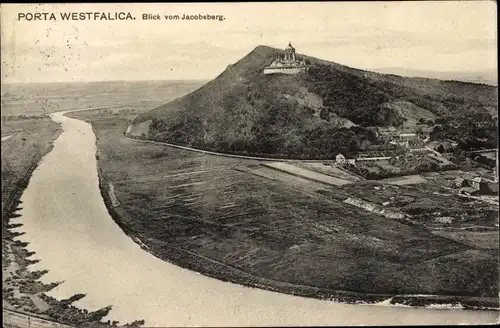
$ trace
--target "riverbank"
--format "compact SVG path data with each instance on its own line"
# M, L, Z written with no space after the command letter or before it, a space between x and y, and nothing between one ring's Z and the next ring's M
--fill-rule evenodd
M54 147L54 143L63 132L61 125L54 122L48 117L37 117L36 119L20 120L12 120L2 124L2 133L10 130L17 131L7 140L2 140L2 237L3 309L12 310L31 315L35 315L39 318L82 327L99 324L103 326L110 326L100 321L110 312L111 306L92 312L71 305L86 295L80 294L75 295L67 299L58 300L45 294L61 284L62 282L43 283L39 279L49 272L46 270L30 270L30 266L39 263L39 259L30 259L36 254L27 250L29 243L15 238L25 234L22 230L23 222L12 222L22 216L22 204L21 197L28 185L33 174L43 159Z
M2 143L2 247L3 291L4 307L36 313L44 312L47 308L46 303L40 298L40 294L48 291L57 286L57 283L46 285L37 280L47 272L39 271L30 272L28 266L39 261L28 259L35 254L26 250L27 244L14 239L24 233L11 231L21 226L21 223L12 223L11 219L21 216L17 212L20 208L21 203L20 199L24 190L28 185L31 175L37 167L43 156L52 150L54 142L63 130L47 117L32 120L22 120L10 121L2 125L2 130L13 130L17 131L15 135Z
M174 264L220 280L233 282L242 285L312 298L327 299L348 303L384 304L426 307L440 306L449 307L459 307L469 309L498 309L498 300L494 297L482 297L455 295L399 295L395 293L377 293L345 291L282 281L256 275L256 269L251 272L223 262L222 257L212 257L206 249L216 247L206 243L206 248L193 247L193 240L200 239L200 233L184 236L186 230L179 230L175 235L162 230L164 237L163 241L157 239L145 228L155 215L160 222L168 219L164 212L158 212L158 206L165 205L165 199L174 198L178 202L184 198L191 204L196 204L195 195L203 191L190 188L185 197L175 194L156 196L157 189L153 191L149 189L149 181L154 181L157 186L161 185L170 190L180 182L163 181L154 172L160 172L164 178L167 171L177 175L191 174L182 169L172 167L172 171L168 171L169 162L157 163L156 159L164 159L173 153L159 146L147 146L148 155L137 147L131 148L124 148L133 144L113 135L121 131L119 120L117 121L103 119L94 121L93 128L98 139L102 138L107 140L97 140L99 176L101 193L110 214L123 231L144 249L157 257ZM142 167L147 163L155 163L148 168L147 183L145 176L137 180L142 181L140 189L126 191L138 167ZM197 228L193 225L181 229L201 229L214 224L213 218L206 214L189 220L199 223ZM176 219L169 224L174 224L194 214L192 206L186 205L183 213L171 213ZM109 183L113 184L122 205L115 207L112 202L108 188ZM181 152L182 162L192 166L195 160L199 160L201 155L190 156L188 152ZM118 172L112 172L120 169L120 162L125 156L129 157L128 166L136 168ZM135 197L141 197L142 203L147 200L152 209L148 211L144 210L139 203L133 203ZM219 248L236 250L230 245L223 245L228 242L221 234L218 244ZM207 159L202 167L206 170L219 170L218 166L212 168L212 160ZM141 223L126 214L131 211L141 218ZM113 168L112 170L108 151L113 149ZM189 185L193 186L196 182L182 181L184 189ZM245 254L233 255L227 252L225 258L234 258ZM219 206L230 208L229 202L221 202ZM229 229L226 235L230 236L235 234ZM156 202L155 197L163 199L162 203ZM118 176L127 177L124 183ZM106 128L107 123L111 125L111 129ZM142 163L131 159L141 159ZM169 209L179 211L179 207ZM238 221L242 224L244 216ZM218 254L213 250L211 255ZM86 119L80 115L78 119ZM239 175L233 179L241 179ZM166 203L173 204L168 199ZM245 248L240 245L235 248ZM293 233L289 238L294 239ZM254 211L254 216L259 214ZM179 242L174 242L177 237ZM218 189L214 187L212 192Z

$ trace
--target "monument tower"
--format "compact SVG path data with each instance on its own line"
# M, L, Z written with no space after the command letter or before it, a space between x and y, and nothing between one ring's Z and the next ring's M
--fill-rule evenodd
M295 50L290 41L288 45L284 50L284 54L282 57L278 52L274 61L268 66L264 68L264 74L297 74L301 72L307 72L308 68L308 65L306 65L305 60L298 60L296 56Z
M291 42L289 42L289 44L285 49L285 55L284 60L287 61L295 62L296 59L295 54L295 49L291 44Z

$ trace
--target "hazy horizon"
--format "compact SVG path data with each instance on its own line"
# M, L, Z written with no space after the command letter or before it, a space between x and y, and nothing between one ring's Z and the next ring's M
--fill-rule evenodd
M481 84L487 84L497 86L497 71L493 69L488 69L472 71L461 71L457 70L443 71L419 69L414 69L406 67L396 66L389 66L385 67L379 67L370 69L369 71L382 74L386 74L397 75L405 77L419 77L433 79L441 79L439 80L449 79L462 82ZM47 81L35 82L31 81L17 82L7 82L1 81L0 85L13 85L46 84L62 84L107 83L136 83L175 82L179 83L186 82L207 82L211 80L210 78L190 78L188 79L152 79L148 80L144 79L140 80L131 79L127 80L100 80L78 81L71 80L65 81ZM467 74L478 74L480 73L487 73L495 75L493 76L486 76L479 80L471 80L467 78ZM453 74L459 74L463 75L461 78ZM403 73L414 73L412 74L406 74ZM415 73L421 73L416 75Z
M53 81L34 82L30 81L24 82L0 82L0 84L5 85L28 84L63 84L96 83L105 83L109 82L114 83L119 83L121 82L126 83L149 82L153 83L156 82L186 82L197 81L201 82L205 81L209 81L209 79L200 79L193 78L189 79L165 79L143 80L100 80L78 81L74 81L70 80L66 81L59 81L51 82Z
M83 82L169 80L210 80L222 73L227 66L236 62L260 44L282 49L291 41L297 52L362 70L374 70L381 67L401 67L417 70L446 71L497 70L496 3L488 1L473 2L451 1L397 2L281 3L236 3L92 4L1 4L2 83ZM17 21L19 12L114 12L119 11L130 12L138 19L130 21ZM176 14L191 14L206 13L224 15L225 21L191 21L141 20L141 13Z
M74 84L97 83L135 83L146 82L150 83L161 82L177 82L177 83L198 81L199 82L208 82L212 79L193 78L188 79L165 79L143 80L100 80L78 81L71 80L65 81L46 81L34 82L30 81L22 82L0 82L0 85L25 85L48 84ZM445 79L431 76L432 73L441 74L447 74L458 73L462 71L438 71L414 70L403 67L381 67L379 68L370 69L370 71L377 73L389 75L398 75L404 77L419 77L423 78L444 80ZM465 78L460 79L456 78L451 79L455 81L467 83L484 84L488 84L494 86L498 84L494 83L489 82L498 82L487 79L479 81L472 81ZM428 73L430 75L404 75L401 73L398 74L386 71L393 69L408 70L416 72ZM481 71L475 71L473 72L465 72L468 73L477 73Z

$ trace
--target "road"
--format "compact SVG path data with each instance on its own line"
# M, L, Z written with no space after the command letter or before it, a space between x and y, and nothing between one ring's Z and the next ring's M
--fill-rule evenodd
M483 153L496 152L499 150L494 148L492 149L486 149L471 151L466 152L470 154L477 153Z
M259 157L240 155L222 153L210 151L194 148L172 144L165 142L151 140L139 139L130 137L126 135L127 138L135 142L149 143L158 144L169 146L175 148L197 152L205 154L234 158L256 160L264 161L281 162L318 162L333 163L337 160L334 159L314 160L307 160L280 158L273 158Z
M499 204L499 202L495 202L494 200L484 197L478 196L472 196L461 194L457 194L461 197L467 198L474 199L478 200L498 206Z

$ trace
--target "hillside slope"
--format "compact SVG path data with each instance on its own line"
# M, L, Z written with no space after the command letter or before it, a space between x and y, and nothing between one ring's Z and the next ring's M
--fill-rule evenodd
M367 148L376 141L375 133L365 128L371 126L402 126L415 124L421 118L427 121L433 121L438 117L454 116L458 113L471 113L490 116L496 111L497 88L487 85L419 78L408 78L392 75L387 75L360 70L299 54L298 58L304 58L311 66L308 73L293 75L264 75L263 70L281 50L265 46L259 46L235 64L229 65L223 73L197 90L138 117L134 122L149 125L148 138L205 149L245 154L302 158L324 158L333 156L339 152L351 154Z

